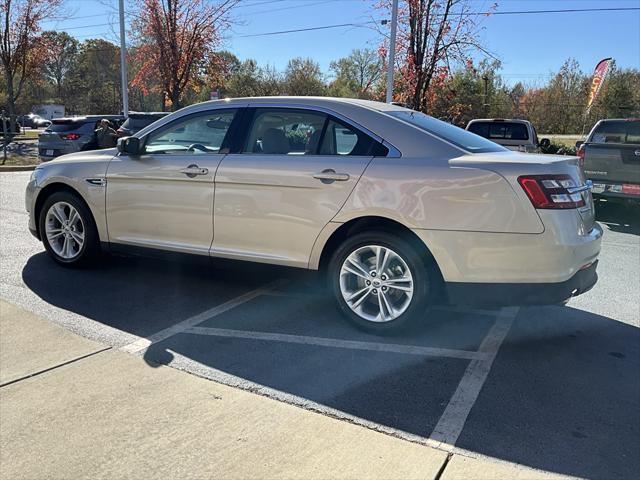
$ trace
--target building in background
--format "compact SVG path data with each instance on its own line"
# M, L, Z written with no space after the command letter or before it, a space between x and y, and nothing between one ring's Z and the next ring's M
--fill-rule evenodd
M55 118L60 118L65 116L65 109L64 105L56 104L43 104L39 105L33 105L32 112L46 119L51 120Z

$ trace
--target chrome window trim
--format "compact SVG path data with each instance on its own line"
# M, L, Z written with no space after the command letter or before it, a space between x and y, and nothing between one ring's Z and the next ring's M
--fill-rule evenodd
M320 106L314 106L302 104L286 103L258 103L250 103L246 106L249 108L284 108L308 110L319 112L334 116L341 121L369 136L389 149L389 152L385 158L400 158L402 155L400 151L393 145L370 130L345 116L328 108ZM334 156L343 157L340 155L336 155ZM242 153L245 154L252 154L250 153Z

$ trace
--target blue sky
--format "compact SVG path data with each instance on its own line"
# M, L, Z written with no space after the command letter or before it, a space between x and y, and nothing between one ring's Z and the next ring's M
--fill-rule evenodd
M531 84L542 84L569 57L576 58L585 72L591 72L598 60L605 57L614 57L619 66L640 68L640 11L626 12L597 12L514 15L496 15L483 19L482 43L503 62L502 74L509 83L521 81ZM381 38L373 29L366 27L351 27L259 37L241 37L250 34L346 23L361 23L381 18L371 7L373 0L244 0L234 14L238 22L228 34L225 47L242 59L253 58L264 64L274 65L282 70L290 58L297 56L310 57L319 62L324 71L328 71L329 64L332 60L348 55L353 48L377 48ZM63 20L46 23L44 27L67 31L81 40L98 37L117 41L117 17L114 13L118 0L66 0L66 14ZM640 0L498 0L498 12L529 10L617 7L640 7ZM477 11L485 11L494 1L487 0L471 0ZM125 0L125 9L134 1Z

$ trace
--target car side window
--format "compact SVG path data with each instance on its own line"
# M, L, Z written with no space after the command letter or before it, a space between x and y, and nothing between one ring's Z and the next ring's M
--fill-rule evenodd
M388 149L378 142L367 135L334 119L330 119L325 130L319 152L320 155L352 155L365 156L369 155L384 156L388 154Z
M247 139L243 149L243 153L263 154L308 155L316 154L318 146L327 117L325 113L293 109L264 108L256 111Z
M208 154L227 153L221 148L237 110L232 110L214 110L199 114L191 115L184 119L173 122L148 135L145 145L145 153L160 154Z

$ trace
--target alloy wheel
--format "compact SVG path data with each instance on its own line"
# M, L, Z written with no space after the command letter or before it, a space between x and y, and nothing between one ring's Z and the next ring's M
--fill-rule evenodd
M398 253L387 247L379 245L367 245L357 249L347 256L342 265L340 272L340 291L345 302L354 313L363 319L372 322L388 322L394 320L404 313L411 303L414 291L413 277L407 263Z
M78 256L82 250L85 240L85 227L80 214L71 204L62 201L53 204L46 213L45 222L45 234L48 242L54 252L60 257L65 260L71 260Z

